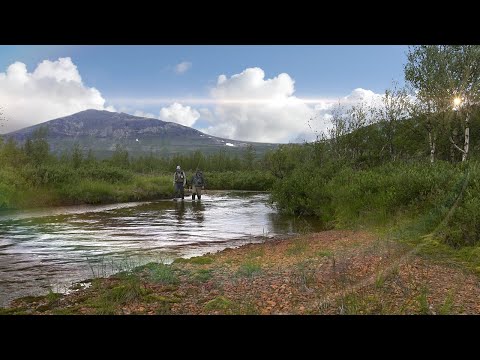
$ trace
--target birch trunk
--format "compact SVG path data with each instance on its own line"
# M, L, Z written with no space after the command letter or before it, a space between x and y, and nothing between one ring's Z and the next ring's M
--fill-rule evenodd
M467 160L469 149L469 142L470 138L469 129L469 115L467 112L465 123L465 132L464 147L462 157L462 162Z
M435 157L435 137L432 133L432 131L429 131L429 135L430 151L430 162L433 163L434 163Z

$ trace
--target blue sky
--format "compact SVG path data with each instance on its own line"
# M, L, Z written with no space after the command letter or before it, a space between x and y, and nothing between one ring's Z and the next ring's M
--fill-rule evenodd
M25 63L27 73L33 73L38 65L46 60L53 63L61 58L70 58L80 76L85 89L94 88L100 92L105 107L112 106L114 110L149 114L159 118L162 107L169 108L173 99L183 107L191 106L188 111L194 113L195 122L185 120L184 124L218 135L231 136L249 136L247 131L238 131L227 124L229 118L220 118L227 111L232 118L256 117L254 110L224 109L216 107L207 101L204 105L199 101L189 104L188 99L212 99L212 88L218 87L218 77L223 74L228 78L219 96L224 98L236 94L242 98L249 92L248 84L241 88L244 93L238 92L234 87L232 76L252 67L262 69L265 77L245 74L244 78L253 80L252 86L262 79L265 89L269 88L268 81L283 73L288 74L289 78L260 93L265 97L265 91L277 92L285 97L306 98L339 98L348 96L356 89L361 88L377 94L383 93L394 79L403 85L403 66L406 60L407 46L364 46L360 45L350 46L238 46L37 46L31 46L0 46L0 75L7 72L7 68L16 62ZM161 113L172 121L178 118L176 111L182 111L187 108L178 108ZM176 72L174 67L183 62L190 63L183 73ZM262 113L269 126L275 126L265 115L265 108L261 109L257 103L256 109ZM164 103L145 100L158 98L165 99ZM67 111L64 104L50 104ZM27 122L12 117L19 125ZM286 142L279 136L273 140ZM47 68L56 72L53 65ZM60 87L58 91L70 92ZM15 102L9 96L8 103ZM52 110L47 114L58 114ZM72 98L65 100L72 103ZM259 95L253 91L254 97Z

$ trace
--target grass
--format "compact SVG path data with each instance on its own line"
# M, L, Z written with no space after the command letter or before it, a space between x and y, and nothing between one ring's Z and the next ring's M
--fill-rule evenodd
M0 315L23 315L27 314L26 310L28 309L24 307L15 307L13 308L0 308Z
M62 294L53 292L50 288L48 295L47 293L46 298L49 303L57 302L55 301L59 300L62 296Z
M194 274L193 278L195 281L202 282L206 282L210 280L213 276L213 273L211 269L200 269Z
M308 290L316 281L315 273L315 269L310 268L310 261L302 261L297 264L296 265L297 269L295 274L295 278L302 290Z
M343 296L340 301L338 305L338 310L339 314L344 315L380 315L385 313L385 306L383 302L381 297L376 294L370 295L365 295L361 293L351 293Z
M139 277L135 275L126 275L114 285L106 285L101 283L101 281L94 282L94 286L97 290L96 295L93 297L86 300L85 305L95 309L97 314L104 315L108 315L117 314L121 306L143 300L151 292L144 287Z
M375 287L376 289L380 289L384 286L385 282L385 277L382 273L378 273L376 276L375 281Z
M251 278L260 273L262 270L261 264L257 262L251 260L247 260L241 264L237 272L237 275L245 277Z
M302 254L307 250L308 246L308 245L305 239L296 239L287 249L286 251L287 255L293 256Z
M419 294L416 299L418 307L419 313L424 315L428 315L431 314L430 306L429 304L427 294L428 296L428 291L426 287L422 287Z
M146 265L138 268L137 268L136 272L141 271L145 271L149 279L154 282L166 285L173 285L179 283L179 279L177 275L171 265L160 263L150 263Z
M265 254L265 250L263 246L262 247L258 247L252 250L246 255L248 259L262 258Z
M452 291L449 291L443 303L439 309L438 312L439 315L447 315L452 314L453 306L454 304L453 295Z
M359 296L355 294L348 294L344 296L343 295L339 308L339 313L342 315L352 315L359 314L360 312L361 304Z

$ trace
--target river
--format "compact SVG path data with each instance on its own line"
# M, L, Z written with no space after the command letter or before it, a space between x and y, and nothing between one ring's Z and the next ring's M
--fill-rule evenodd
M202 196L202 201L188 199L177 201L167 200L148 202L95 206L76 206L18 211L0 212L0 306L6 306L11 300L22 296L47 294L49 290L66 293L72 284L88 278L105 276L153 261L168 263L179 257L191 257L249 243L265 241L277 235L287 235L310 230L321 230L321 224L299 221L292 217L280 216L268 203L268 194L251 192L210 192Z

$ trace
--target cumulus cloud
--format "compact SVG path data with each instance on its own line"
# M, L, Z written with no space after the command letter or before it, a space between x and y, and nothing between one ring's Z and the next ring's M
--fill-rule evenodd
M384 95L375 93L373 91L360 88L356 88L351 93L344 97L339 98L337 101L320 102L314 105L314 111L315 115L309 124L312 131L310 132L300 133L296 140L307 141L313 140L322 133L325 135L332 126L332 114L334 110L338 112L339 115L346 115L354 106L358 106L361 104L367 107L378 108L383 106L382 100Z
M340 102L345 111L357 104L362 103L371 106L378 106L381 101L382 95L360 88L355 89L348 95L337 100L319 100L313 103L295 96L295 82L289 74L282 73L272 78L265 78L265 72L260 67L246 69L242 72L229 77L223 74L218 77L216 84L210 91L210 96L214 106L210 108L199 108L198 113L200 118L209 124L200 130L212 135L239 140L263 142L298 142L314 140L319 134L324 133L332 126L331 120L333 107Z
M192 126L196 121L196 120L200 118L200 114L197 110L193 109L189 106L184 106L180 104L175 102L168 107L165 107L160 110L160 114L159 118L165 121L174 122L186 126Z
M225 75L219 75L216 86L211 91L211 95L218 103L210 113L203 111L208 115L205 120L209 122L209 126L202 130L213 135L236 139L263 142L286 142L299 132L305 129L308 119L314 115L314 110L300 99L293 95L294 91L294 81L286 72L270 79L265 79L265 73L260 67L246 69L242 73L233 75L229 78Z
M88 109L93 109L115 111L114 107L105 107L105 100L97 89L84 85L77 68L70 58L66 57L55 61L45 60L38 65L33 72L28 72L26 65L21 62L16 62L10 65L5 72L0 72L0 105L4 110L4 116L8 121L1 132L8 132Z
M177 74L182 74L186 72L192 67L192 63L187 61L184 61L176 65L174 69Z

